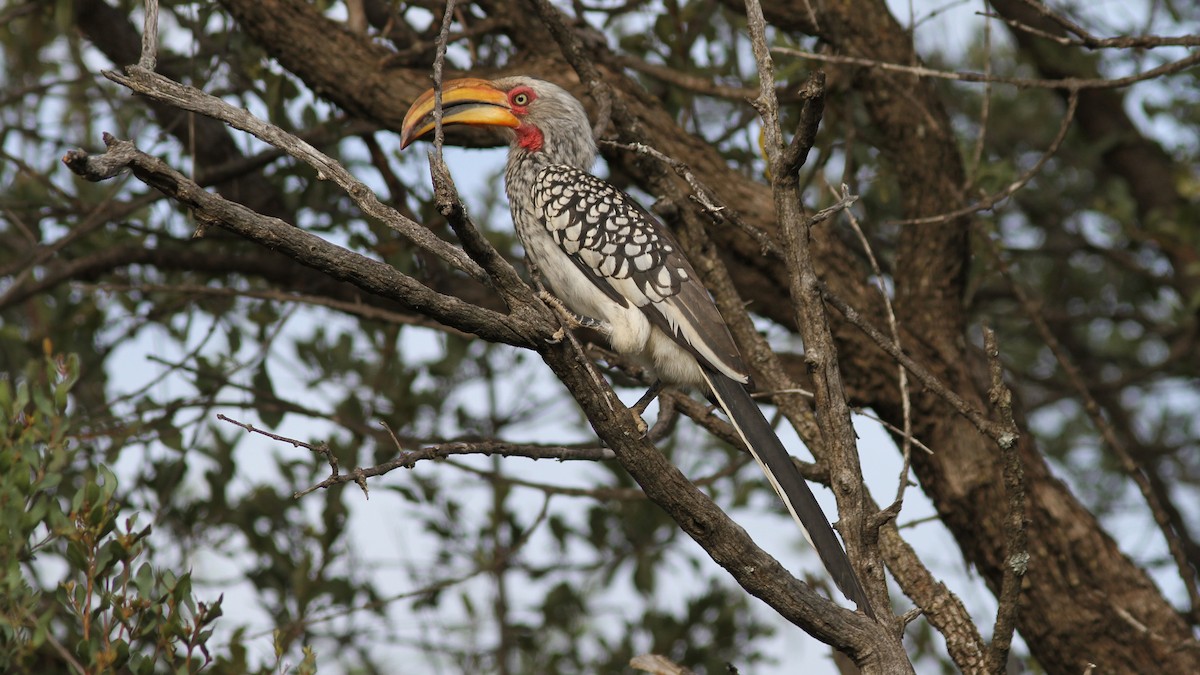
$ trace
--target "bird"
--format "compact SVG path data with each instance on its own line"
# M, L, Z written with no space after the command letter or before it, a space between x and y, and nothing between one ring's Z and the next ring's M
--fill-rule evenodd
M585 324L603 334L614 350L650 365L661 383L707 389L721 407L843 594L871 619L875 617L864 590L838 538L780 439L747 389L750 374L718 309L670 230L629 195L589 172L598 152L585 109L573 95L554 83L523 75L497 79L461 78L444 82L441 89L441 124L501 127L511 138L504 178L514 226L527 255L554 296ZM434 88L415 99L401 123L401 149L436 129Z

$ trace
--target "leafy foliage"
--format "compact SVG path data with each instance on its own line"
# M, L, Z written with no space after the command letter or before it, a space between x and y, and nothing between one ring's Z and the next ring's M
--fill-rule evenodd
M42 362L32 362L16 381L0 378L0 510L7 530L0 546L0 636L0 667L9 672L45 672L68 664L78 672L109 672L154 673L168 667L172 672L195 673L214 662L207 647L216 620L222 615L222 598L200 602L193 593L191 575L157 567L146 559L152 526L139 527L137 514L121 518L126 505L118 494L118 478L105 464L89 465L67 410L70 393L79 376L80 364L77 356L55 357L48 354Z

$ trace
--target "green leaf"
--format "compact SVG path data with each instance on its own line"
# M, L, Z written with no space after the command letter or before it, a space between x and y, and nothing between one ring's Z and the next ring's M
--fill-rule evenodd
M153 596L155 582L153 569L148 562L139 566L134 578L134 583L140 596L144 598L149 598Z

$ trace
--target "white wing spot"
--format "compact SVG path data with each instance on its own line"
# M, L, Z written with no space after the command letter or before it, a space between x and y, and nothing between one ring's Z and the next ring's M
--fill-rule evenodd
M549 230L553 232L559 231L569 226L571 222L569 215L562 213L558 214L546 219L546 224Z
M613 256L606 256L604 259L599 268L601 275L606 276L612 276L616 269L617 258Z

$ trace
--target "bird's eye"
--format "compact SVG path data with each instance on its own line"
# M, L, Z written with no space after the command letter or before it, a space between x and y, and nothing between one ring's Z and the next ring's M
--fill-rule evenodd
M523 106L527 105L530 101L530 94L522 92L520 93L516 93L512 98L513 103L519 106Z

